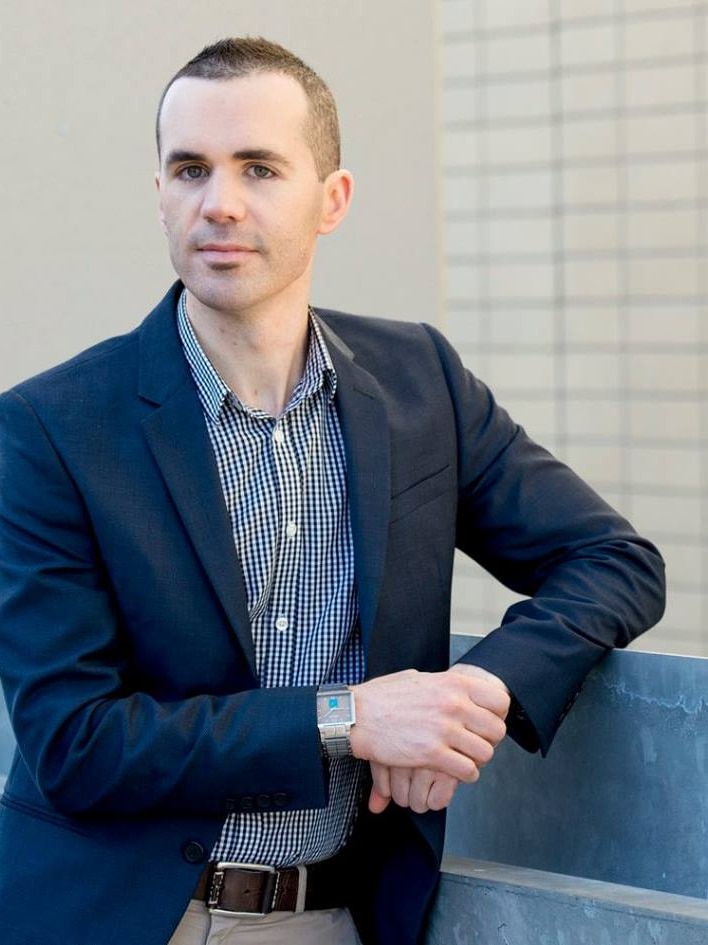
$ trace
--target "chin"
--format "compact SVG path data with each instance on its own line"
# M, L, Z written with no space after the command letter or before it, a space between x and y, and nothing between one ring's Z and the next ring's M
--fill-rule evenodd
M245 292L241 280L232 276L228 278L224 272L224 277L188 279L183 276L182 280L190 293L202 306L216 311L225 312L243 309L257 300L252 297L252 293Z

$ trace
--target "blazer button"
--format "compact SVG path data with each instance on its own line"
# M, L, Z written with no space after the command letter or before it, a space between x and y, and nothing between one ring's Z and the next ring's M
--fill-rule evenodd
M239 806L241 811L248 812L255 810L255 800L253 796L245 795L240 798Z
M271 808L272 804L271 796L267 794L262 793L262 794L257 795L256 801L259 809L265 810Z
M289 795L283 792L278 792L273 795L273 802L276 807L284 807L288 804L289 800Z
M204 862L207 856L206 851L203 845L197 841L191 840L184 844L182 850L182 854L185 860L191 864L198 864Z

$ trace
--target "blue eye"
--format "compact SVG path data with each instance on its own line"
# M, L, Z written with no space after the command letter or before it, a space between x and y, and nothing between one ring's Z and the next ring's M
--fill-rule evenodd
M267 179L274 176L273 172L267 167L263 165L252 165L247 169L254 176L259 179Z
M206 172L204 168L198 165L188 165L179 171L179 177L186 180L198 180L205 176Z

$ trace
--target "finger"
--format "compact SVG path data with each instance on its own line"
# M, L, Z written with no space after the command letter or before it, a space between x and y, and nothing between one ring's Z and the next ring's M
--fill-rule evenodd
M409 792L409 802L411 809L418 813L424 813L430 808L429 801L429 795L432 787L435 781L436 773L429 769L421 768L413 771L410 783ZM444 778L448 776L439 775ZM451 782L455 779L449 779Z
M463 681L464 688L469 699L477 705L490 711L503 721L508 713L511 701L509 693L502 687L486 680L467 676L448 670L457 680Z
M371 770L373 785L370 793L368 806L370 811L375 814L383 812L388 805L391 799L390 774L390 770L387 766L372 762L370 766Z
M475 761L465 752L445 747L441 747L432 752L427 762L427 766L432 770L439 771L459 781L466 783L476 782L479 778L479 768ZM464 743L466 739L462 735L459 740Z
M508 713L510 707L511 699L509 693L493 684L488 684L481 680L468 680L476 684L471 697L476 704L489 710L503 720Z
M409 795L412 776L412 769L399 767L390 768L390 774L391 796L396 804L402 807L410 807Z
M507 731L504 721L488 709L472 704L467 710L465 718L465 727L478 735L495 747L503 740Z
M391 800L389 796L382 795L377 791L375 787L372 787L370 793L368 804L369 811L373 814L380 814L387 808Z
M473 732L466 730L460 730L453 733L451 747L474 762L477 767L482 767L492 760L494 753L494 747L490 742ZM454 771L449 770L447 766L441 766L436 764L435 768L457 777Z
M428 793L427 803L429 810L441 810L447 808L451 803L458 786L460 782L440 772L436 772L435 777Z
M390 767L376 762L371 762L370 766L373 784L377 792L382 796L390 798L391 794L390 781Z

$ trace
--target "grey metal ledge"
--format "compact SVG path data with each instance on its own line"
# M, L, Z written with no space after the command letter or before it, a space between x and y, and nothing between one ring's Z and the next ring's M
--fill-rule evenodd
M444 861L440 889L431 917L425 945L704 945L708 938L708 903L694 898L535 870L451 856Z

